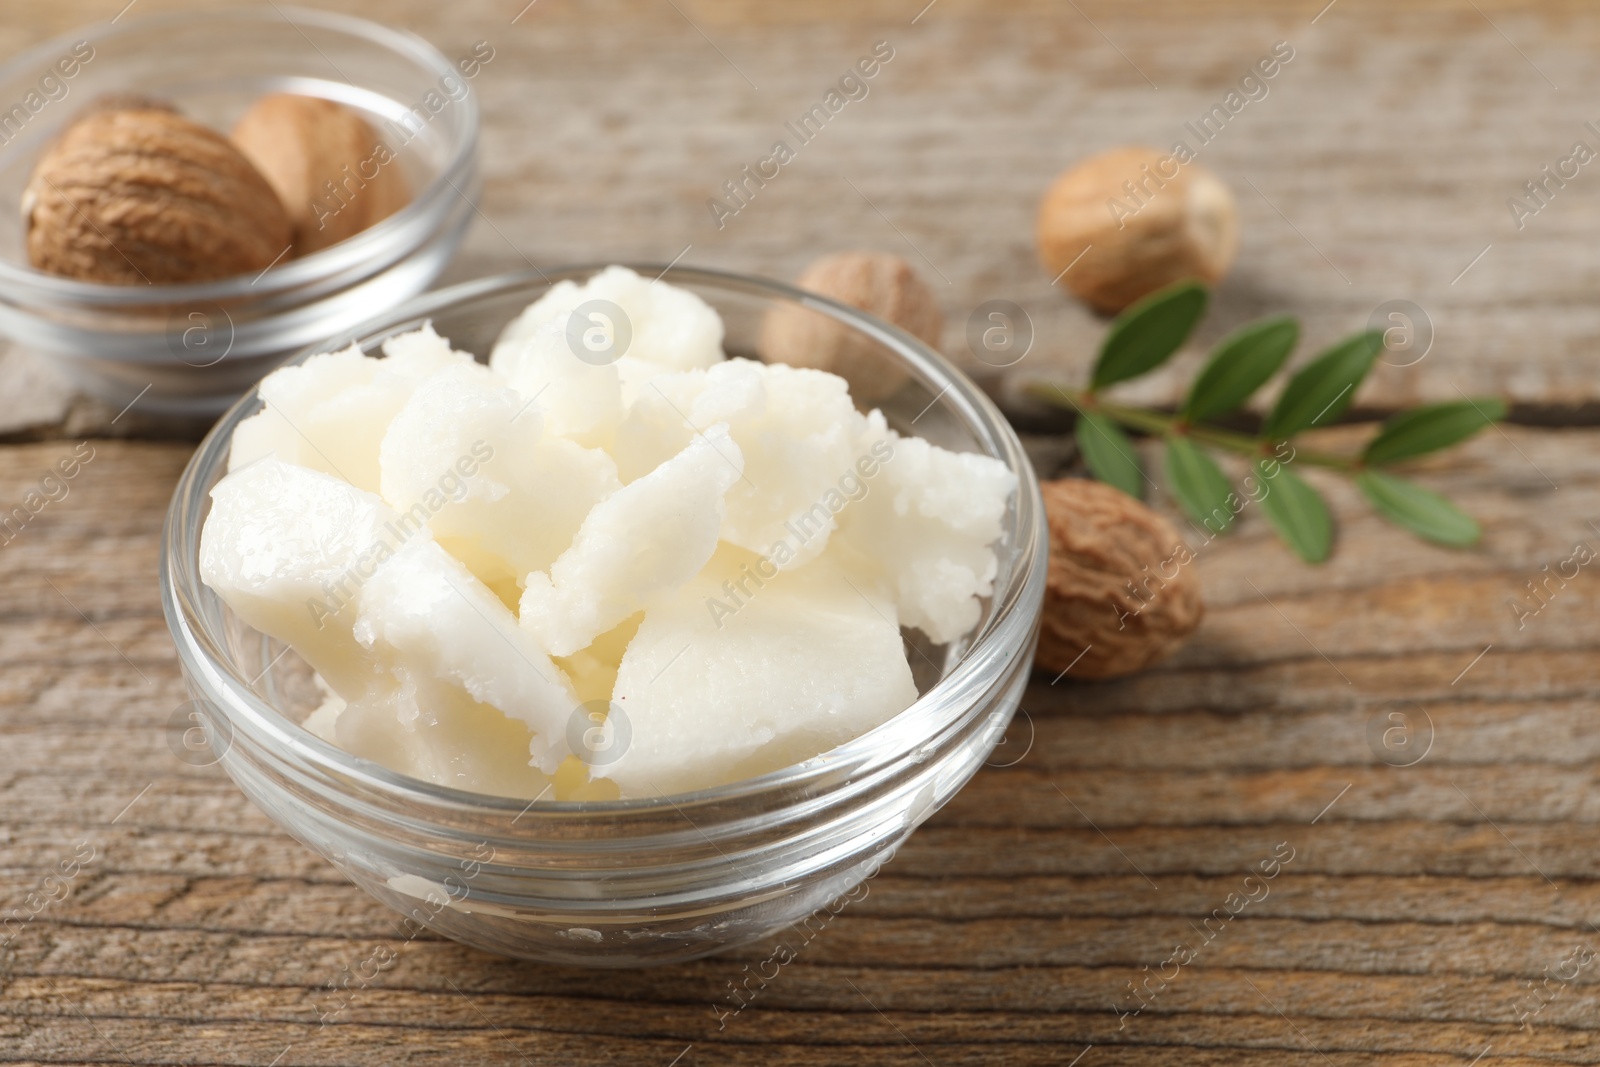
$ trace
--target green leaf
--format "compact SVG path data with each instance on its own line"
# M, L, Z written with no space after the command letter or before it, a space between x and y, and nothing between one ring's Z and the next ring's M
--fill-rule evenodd
M1299 323L1290 316L1281 316L1248 324L1225 339L1215 348L1210 359L1193 384L1181 413L1188 422L1200 421L1235 410L1280 369L1299 339Z
M1097 412L1080 411L1076 427L1076 439L1080 450L1090 470L1097 479L1118 488L1134 498L1142 498L1144 476L1133 443L1115 423Z
M1377 511L1392 522L1409 530L1425 540L1453 547L1465 547L1477 543L1481 532L1477 522L1458 509L1445 498L1411 483L1382 472L1366 471L1357 476L1357 485Z
M1234 489L1227 477L1214 461L1187 437L1174 436L1168 438L1166 446L1166 476L1174 495L1187 514L1215 535L1226 530L1235 516L1228 500Z
M1204 313L1208 300L1208 290L1200 282L1183 281L1148 295L1121 313L1113 323L1103 342L1092 377L1092 388L1097 389L1144 374L1156 368L1173 355L1187 338Z
M1280 537L1306 562L1319 563L1327 559L1332 547L1333 524L1327 506L1317 491L1287 467L1277 461L1257 460L1254 471L1261 482L1265 494L1260 501L1264 513Z
M1263 427L1263 436L1273 440L1283 440L1313 426L1331 424L1349 406L1357 390L1383 348L1382 332L1370 331L1350 338L1336 345L1305 366L1290 379Z
M1399 415L1389 420L1364 451L1363 460L1367 465L1382 466L1449 447L1470 437L1486 426L1503 418L1507 405L1499 399L1484 398L1426 406Z

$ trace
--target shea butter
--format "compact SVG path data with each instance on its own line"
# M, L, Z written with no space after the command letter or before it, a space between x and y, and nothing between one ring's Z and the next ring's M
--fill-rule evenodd
M453 788L532 799L642 798L721 785L818 757L889 720L918 699L902 630L919 629L934 644L955 641L974 627L997 574L995 549L1017 480L1001 462L896 434L879 411L858 411L844 379L824 371L724 357L722 320L697 294L613 266L581 285L564 280L510 323L482 365L427 327L385 341L378 356L351 347L273 373L259 387L263 408L235 430L228 475L214 488L199 558L204 580L246 624L292 647L318 676L328 697L304 722L320 738L396 771Z

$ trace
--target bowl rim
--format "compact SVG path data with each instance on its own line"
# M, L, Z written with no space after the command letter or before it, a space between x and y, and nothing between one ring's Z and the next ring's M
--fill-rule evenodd
M125 285L84 281L38 270L25 261L0 256L0 299L23 300L36 295L73 305L130 307L265 297L282 294L361 264L376 255L400 230L419 225L434 203L448 195L468 198L481 124L481 111L477 96L455 66L437 47L416 33L350 15L284 4L209 10L164 12L134 17L123 23L91 24L57 35L0 63L0 81L33 72L82 39L96 44L135 32L159 30L162 26L203 22L247 24L262 21L336 31L367 39L441 77L448 75L459 79L468 91L451 105L463 108L460 136L453 141L451 153L432 180L399 210L353 236L305 256L270 265L260 272L204 282Z
M830 764L851 764L873 757L899 759L986 709L981 701L968 704L948 700L949 693L983 684L979 672L991 661L1005 668L1030 643L1042 608L1048 552L1044 507L1036 476L1016 432L988 396L949 360L910 333L839 301L764 276L678 264L630 262L577 264L494 274L430 292L372 318L329 343L304 348L281 365L289 366L360 340L376 341L419 323L444 308L533 286L588 278L618 264L659 280L671 270L696 283L793 303L824 313L895 351L926 377L944 383L935 401L952 396L965 411L967 425L992 444L1019 481L1013 509L1016 524L1005 531L1017 544L1017 559L1004 589L996 585L989 599L997 606L950 670L912 704L873 729L809 759L760 775L700 790L610 801L531 800L472 792L421 780L352 754L304 729L257 694L229 661L177 580L178 533L199 483L224 459L235 426L255 410L259 388L253 387L218 420L189 459L178 481L164 522L159 568L163 610L185 677L228 717L230 746L242 724L312 766L320 775L359 785L395 801L476 814L623 815L720 803L773 793L817 777ZM884 740L920 715L930 720L916 740L885 751ZM187 567L200 587L197 561Z

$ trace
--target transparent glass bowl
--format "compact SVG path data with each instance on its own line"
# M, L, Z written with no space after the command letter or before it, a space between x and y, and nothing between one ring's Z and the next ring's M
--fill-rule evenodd
M189 117L224 132L262 94L282 91L328 98L361 112L397 157L414 194L407 207L351 239L305 257L281 262L260 274L197 284L131 286L90 283L39 272L27 262L24 225L18 210L0 211L0 335L51 358L82 389L121 407L139 396L140 411L216 416L277 363L427 289L447 266L476 208L479 112L469 79L453 62L417 36L351 17L282 6L176 13L91 26L38 46L0 65L0 204L18 204L38 155L85 104L102 93L135 94L169 100Z
M678 267L670 282L698 293L726 320L728 354L759 358L762 321L776 310L825 317L860 341L859 355L904 369L911 380L879 405L896 428L950 447L995 456L1017 473L1020 487L1006 515L995 588L974 631L951 647L920 644L909 654L922 696L912 707L880 727L822 756L764 776L705 791L646 800L535 803L462 792L413 779L349 755L298 726L321 699L298 655L241 623L199 577L197 549L211 489L225 472L231 433L261 406L254 392L227 414L203 442L181 478L167 519L161 573L164 609L213 758L268 815L380 900L442 934L493 952L563 963L621 966L684 960L754 940L807 918L873 873L901 841L973 776L1002 736L1028 679L1044 588L1048 539L1036 480L1016 436L990 401L949 363L917 340L852 308L769 281ZM599 267L499 276L431 293L362 330L364 349L428 320L457 347L485 357L503 325L563 277L582 281Z

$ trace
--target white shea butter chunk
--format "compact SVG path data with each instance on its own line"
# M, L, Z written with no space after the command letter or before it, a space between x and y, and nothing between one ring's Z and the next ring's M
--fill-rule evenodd
M623 412L633 405L656 377L676 372L659 364L624 356L618 359L615 364L619 378L620 394Z
M727 493L727 513L721 533L722 539L772 559L780 567L802 564L821 554L856 483L856 464L865 419L855 410L843 378L824 372L734 358L705 370L660 376L650 381L619 427L615 453L623 482L637 478L683 448L699 428L723 422L744 457L744 475Z
M342 351L314 356L297 366L279 368L260 382L259 393L266 408L239 425L232 439L228 469L235 470L266 455L337 476L364 490L379 492L378 447L389 424L421 380L449 366L472 362L470 355L455 351L427 325L419 330L385 341L383 360L365 356L354 346Z
M555 656L571 655L665 593L692 579L714 554L724 517L724 497L739 478L744 464L739 448L730 440L726 427L719 424L693 439L677 455L599 503L585 519L571 547L545 572L530 573L520 604L520 622Z
M598 356L578 357L561 322L549 322L536 327L532 333L519 341L497 343L490 361L491 368L527 402L536 402L544 414L547 431L586 447L610 449L623 411L621 383L616 362ZM590 341L600 336L590 333Z
M390 423L380 448L382 495L398 512L428 524L435 538L498 594L516 590L527 573L548 568L568 546L591 507L620 487L613 460L605 453L546 433L539 405L524 400L487 369L476 365L451 367L425 380Z
M408 680L420 695L410 707L400 706L396 715L402 722L414 720L420 711L456 697L453 689L524 724L532 733L532 756L538 767L551 773L568 753L566 727L579 702L564 674L494 594L433 540L413 539L382 564L361 589L353 636L382 663L393 668L403 690Z
M852 585L827 557L796 571L778 572L751 554L725 548L702 575L647 612L619 667L611 714L626 721L609 727L622 755L593 770L618 784L623 796L646 796L705 788L778 769L821 754L877 726L914 703L918 697L891 604L870 586Z
M384 357L380 362L381 369L415 384L437 372L451 366L475 362L471 354L453 349L449 341L436 333L429 321L419 329L394 336L384 341L381 346Z
M900 628L916 627L941 644L972 630L997 579L996 547L1017 481L1001 462L895 435L879 412L858 413L843 378L821 371L724 358L721 318L695 294L614 266L580 284L561 282L505 328L486 367L426 327L385 341L381 360L347 348L273 373L259 386L264 409L235 430L228 474L214 489L200 544L201 576L244 623L292 646L326 680L327 698L305 727L358 757L439 785L508 797L589 800L655 796L725 784L815 758L881 725L918 699Z
M338 718L347 706L347 702L329 687L324 679L319 675L315 675L313 679L324 694L323 702L308 714L301 724L307 731L324 740L334 744L338 743L336 731Z
M268 457L228 475L211 490L212 505L202 531L199 562L203 579L249 626L291 645L340 693L360 692L373 672L369 655L352 637L360 588L408 535L396 514L377 497L329 475Z
M998 460L977 454L952 452L917 438L901 437L885 426L881 415L875 411L868 420L867 451L881 460L881 468L870 481L865 495L842 513L839 539L858 557L865 557L893 592L902 624L919 629L940 644L959 637L977 623L982 609L978 599L991 593L998 563L993 546L1001 534L1008 502L1017 485L1017 477Z
M331 723L331 736L320 731L329 727L327 718L308 719L305 726L354 755L413 777L466 791L531 799L550 788L550 777L529 764L533 735L526 725L450 686L407 679L398 688L373 691L348 706L338 698L338 711ZM313 717L326 716L325 705Z
M626 267L611 266L580 285L570 281L559 282L509 324L502 333L491 356L491 366L515 359L515 353L548 326L571 342L561 342L573 359L578 348L590 362L601 364L627 358L678 371L706 367L722 360L723 323L717 312L695 293L642 277Z

